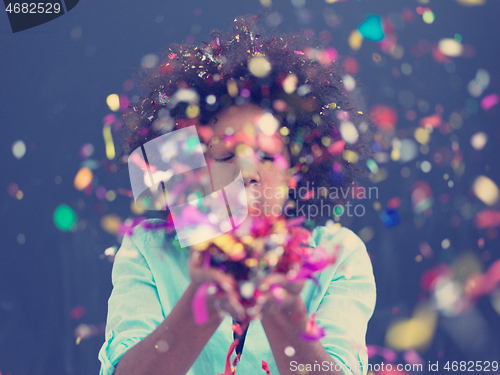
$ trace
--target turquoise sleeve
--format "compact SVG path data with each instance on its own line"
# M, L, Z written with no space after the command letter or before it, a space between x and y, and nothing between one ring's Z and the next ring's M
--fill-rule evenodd
M108 313L105 334L105 341L100 350L98 356L101 363L100 375L112 375L118 362L128 349L150 334L164 319L163 311L160 303L155 281L145 258L135 243L143 243L144 228L136 227L132 236L125 235L122 244L115 256L112 272L112 279L113 289L108 302Z
M365 243L351 231L344 227L345 234L341 243L343 250L337 262L336 272L330 279L327 290L320 303L316 315L316 322L325 329L325 336L321 342L334 361L346 375L366 375L368 368L368 358L365 340L368 322L374 311L376 300L376 290L371 261L368 255Z

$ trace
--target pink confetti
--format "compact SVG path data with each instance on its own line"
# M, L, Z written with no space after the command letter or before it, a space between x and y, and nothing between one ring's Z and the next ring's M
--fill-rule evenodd
M482 229L496 227L500 226L500 211L492 209L485 209L477 213L475 218L474 223L478 229Z
M481 275L476 274L470 277L467 281L465 287L466 294L474 298L478 298L483 295L491 293L496 287L500 281L500 260L497 260L490 266L486 272Z
M396 353L392 350L381 346L373 345L367 345L367 349L368 357L372 358L378 355L382 357L388 362L393 363L397 358L397 357Z
M271 372L270 372L268 363L266 361L262 360L262 368L266 373L267 375L271 375Z
M288 163L284 157L280 154L276 154L274 157L274 162L275 166L279 169L284 170L288 168Z
M440 115L438 114L433 114L433 115L423 118L419 121L421 127L431 126L431 127L435 128L441 125L442 121L442 119Z
M208 322L209 318L206 304L207 300L207 291L209 287L216 285L211 282L203 282L200 286L195 293L195 295L192 301L192 305L193 315L194 320L197 325L202 325Z
M328 149L329 153L333 155L334 156L339 155L344 151L345 147L345 141L343 140L339 140L332 144Z
M500 101L500 97L498 94L494 93L484 97L481 101L481 106L484 111L488 110L499 103Z
M230 346L226 359L226 362L225 369L224 373L218 374L219 375L235 375L235 371L236 370L232 371L231 366L231 356L237 345L238 345L239 341L238 339L235 339Z
M324 328L319 326L317 322L315 320L315 314L316 316L315 312L308 321L306 325L306 331L302 332L300 336L302 340L307 341L317 341L320 339L325 336L325 330Z
M120 110L122 111L126 111L126 110L129 106L130 105L130 101L128 97L127 96L122 94L123 95L119 95L119 102Z
M109 125L113 124L116 120L116 115L112 113L113 114L109 114L105 116L104 115L103 121L103 125Z
M409 349L403 353L403 359L409 364L415 365L416 364L420 365L421 363L423 366L424 362L421 357L415 349Z

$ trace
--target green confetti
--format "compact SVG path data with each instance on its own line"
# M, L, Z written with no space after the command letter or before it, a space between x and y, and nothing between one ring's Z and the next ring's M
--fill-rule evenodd
M434 22L435 18L435 17L434 13L430 10L427 10L423 13L422 18L423 16L423 21L428 24L432 24Z
M69 206L65 204L61 204L55 209L53 219L57 228L63 231L68 231L72 229L76 222L77 218L75 213Z
M366 162L367 166L370 170L372 173L376 174L379 170L378 166L374 160L370 159Z
M341 216L343 214L344 210L345 209L341 206L337 205L334 209L334 216Z

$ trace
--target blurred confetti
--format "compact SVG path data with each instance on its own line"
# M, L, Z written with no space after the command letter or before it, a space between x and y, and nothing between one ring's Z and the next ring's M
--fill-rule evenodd
M18 159L20 159L25 155L26 151L26 147L25 143L21 140L17 140L19 141L14 142L12 146L12 152L14 156Z
M472 189L474 193L481 201L487 205L491 206L495 205L498 201L499 195L499 190L497 184L487 177L482 175L483 176L478 176L475 180L473 184Z
M358 30L362 37L365 39L378 42L384 39L384 32L382 26L382 21L380 17L376 15L369 15L364 22L359 25Z
M81 191L88 187L91 183L93 179L93 174L91 170L87 167L82 167L77 173L74 179L74 185L76 189Z
M395 323L387 330L386 339L387 346L395 350L402 351L404 350L415 349L421 350L427 348L431 342L434 335L437 322L437 312L428 304L424 304L417 307L412 318L411 319L401 320Z
M399 191L372 203L372 208L386 229L408 225L408 215L412 215L416 239L412 250L402 252L402 256L421 266L419 303L412 317L401 319L402 306L395 306L390 315L396 317L385 332L386 347L368 345L369 358L379 356L389 363L403 360L410 365L424 363L421 356L431 344L436 330L438 316L456 318L470 313L478 299L487 296L496 312L500 313L499 265L491 241L497 237L500 226L499 191L492 165L484 162L487 154L496 144L499 134L484 125L484 118L494 118L500 102L497 73L474 57L481 56L465 30L451 29L439 33L428 32L444 22L438 7L427 0L418 0L419 5L385 14L369 14L356 19L345 35L349 56L338 56L334 34L343 23L340 10L331 5L341 0L327 0L322 16L328 29L320 30L305 29L304 36L318 36L324 47L297 49L294 54L327 66L338 61L345 71L341 73L343 93L348 94L363 92L356 76L373 72L380 76L380 97L371 97L359 116L366 116L366 122L356 121L337 100L322 107L322 111L334 114L339 126L332 134L320 137L319 147L302 158L296 170L305 171L319 159L322 152L346 162L368 167L372 184L397 184ZM122 127L118 112L127 110L137 100L124 94L110 94L105 101L110 113L102 119L106 159L102 161L91 143L82 143L79 152L82 162L74 180L74 187L95 201L89 206L99 218L102 231L119 238L138 222L112 212L113 202L126 203L132 217L143 215L150 203L146 198L133 202L133 193L126 187L110 186L97 178L105 164L109 174L116 156L112 132ZM171 98L160 92L157 102L165 108L151 126L163 134L178 126L170 112L169 100L186 101L185 118L196 120L205 106L220 106L220 98L211 94L199 99L193 90L181 89ZM273 150L271 136L277 132L290 139L290 151L296 155L303 151L304 139L311 135L294 135L292 127L281 127L275 116L268 112L260 118L258 125L264 136L251 141L247 137L228 134L224 141L229 144L257 142L263 148ZM276 83L287 94L307 99L313 88L308 84L300 83L298 71L283 73ZM272 60L255 51L247 66L252 76L267 79L271 78ZM209 78L214 82L223 80L228 96L237 100L249 98L251 88L220 74ZM367 132L369 120L374 124L373 157L364 160L352 149ZM76 215L70 207L61 204L58 223L54 212L54 222L61 231L76 227ZM305 0L292 0L291 5L296 13L298 22L307 27L315 20ZM476 248L473 252L456 238L466 225L474 225L478 235L472 243ZM366 225L357 234L365 242L377 243L379 235L376 226ZM172 74L182 53L169 51L167 64L162 65L161 73ZM423 87L438 76L446 76L442 92L428 92ZM278 99L268 103L276 115L285 113L291 105L283 99ZM142 58L141 65L148 69L160 65L158 56L150 53ZM340 183L344 171L341 162L336 162L329 173L331 179ZM273 11L264 20L270 26L277 26L285 20L283 15ZM12 144L12 154L19 159L26 154L26 146L22 140ZM21 200L24 194L12 181L7 187L8 195ZM272 160L278 169L286 170L288 164L282 154L274 154ZM112 261L118 247L106 245L102 257ZM210 127L200 127L199 136L205 140L214 137ZM485 0L456 0L463 6L485 5ZM309 335L316 339L321 333L313 320L309 324ZM80 340L89 336L90 326L81 325L78 336ZM430 226L440 233L433 238L421 230ZM123 90L128 92L135 86L132 80L123 82ZM320 127L324 118L315 114L312 120ZM300 176L288 183L291 188L300 184ZM468 71L460 63L466 59L471 59ZM144 161L131 159L133 163L144 167ZM265 0L260 4L268 8L273 2ZM407 41L409 34L416 37L412 43ZM200 32L193 24L192 35ZM443 226L453 231L441 232ZM185 41L194 40L190 35Z
M61 204L55 209L53 217L54 223L58 229L63 231L67 231L71 230L76 227L77 218L75 213L69 206L65 204Z
M115 149L113 141L111 132L111 128L108 124L103 127L103 135L105 143L106 157L110 160L114 159L115 157Z

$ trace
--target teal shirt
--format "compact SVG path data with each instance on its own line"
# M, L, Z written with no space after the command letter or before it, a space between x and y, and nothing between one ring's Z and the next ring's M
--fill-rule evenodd
M113 290L108 302L108 312L104 343L98 354L101 365L100 375L112 375L118 362L127 350L155 330L169 314L190 283L187 252L178 250L166 241L167 236L163 230L146 230L140 225L135 227L131 236L125 235L120 248L116 253L112 271ZM327 227L319 226L312 231L311 246L322 246L331 253L337 244L343 246L335 264L318 273L319 289L311 279L306 281L301 295L310 315L316 311L316 320L325 330L325 337L320 341L345 374L363 375L367 373L368 358L365 340L367 324L375 308L376 292L372 267L365 245L359 237L347 228ZM186 375L213 375L223 373L228 349L233 339L232 318L228 316L222 322ZM268 362L271 375L279 375L266 335L259 319L250 323L241 359L236 368L239 375L265 374L261 367L262 360ZM291 370L301 370L291 357ZM316 364L331 367L330 363ZM150 219L154 223L160 219Z

